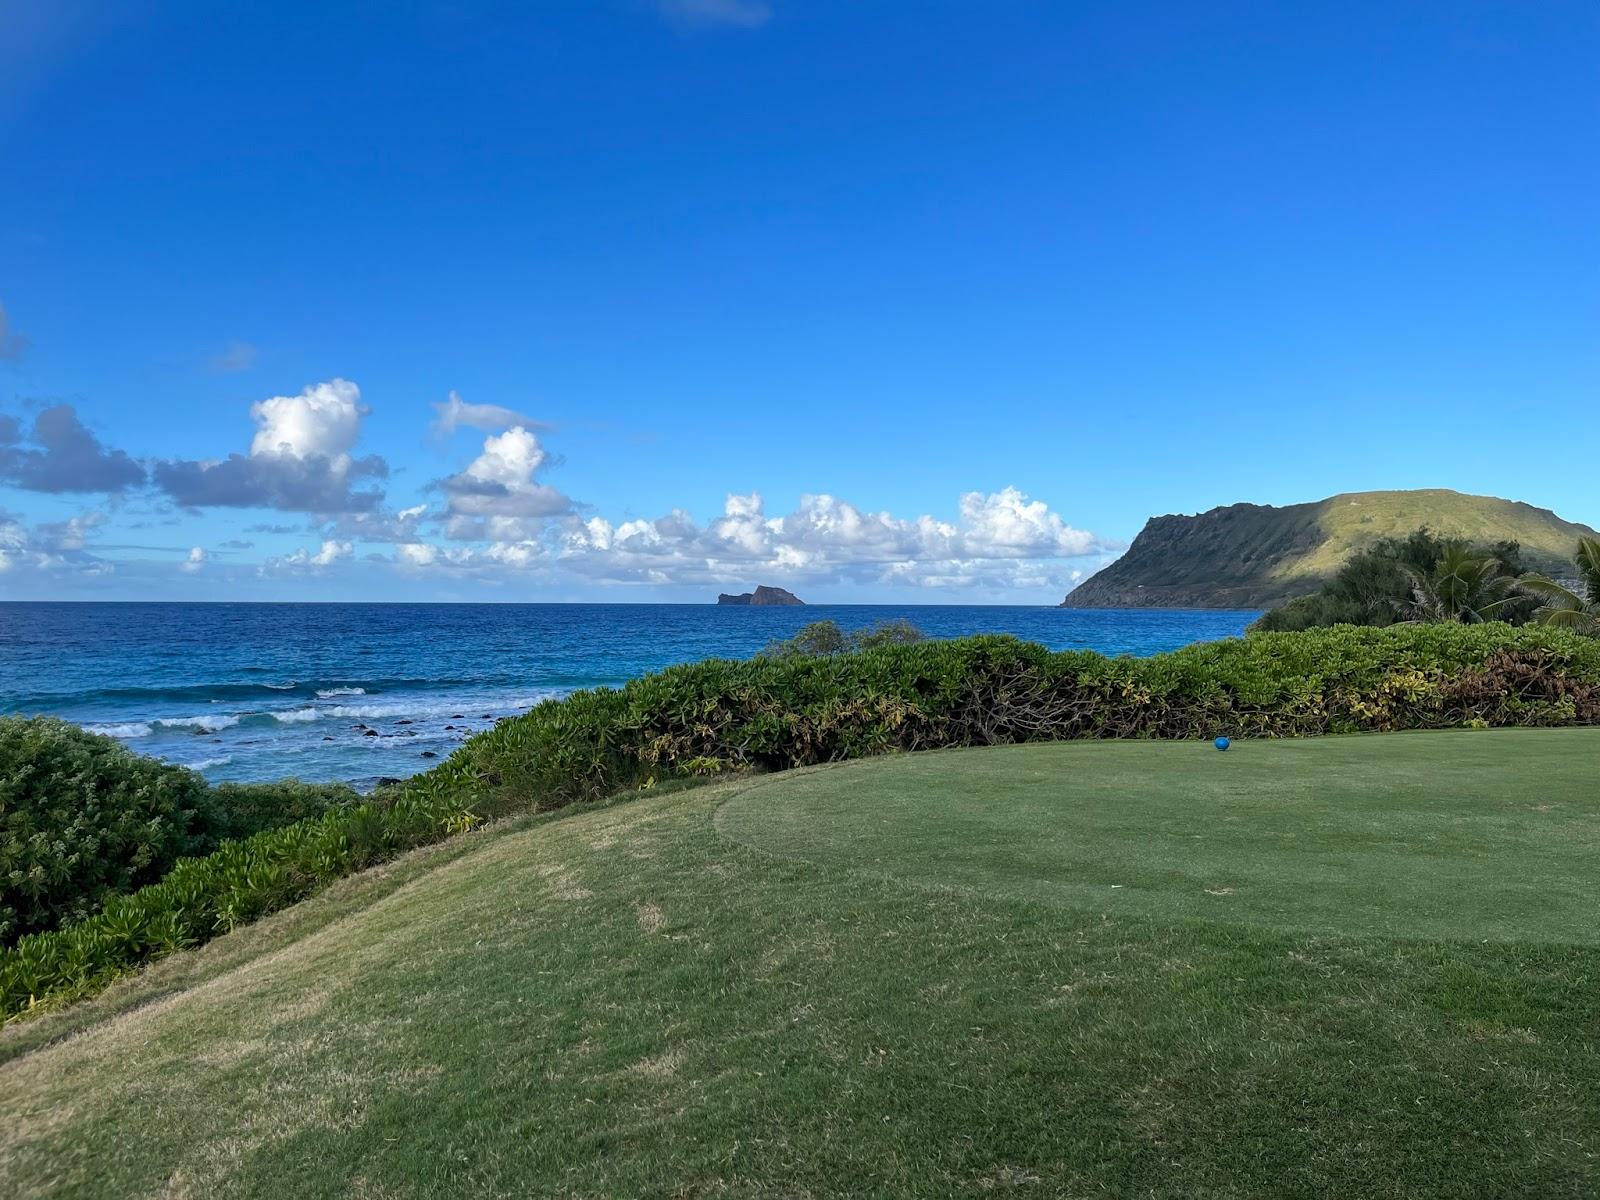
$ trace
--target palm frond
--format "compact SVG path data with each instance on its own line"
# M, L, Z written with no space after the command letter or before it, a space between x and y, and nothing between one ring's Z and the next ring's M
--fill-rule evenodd
M1518 586L1528 593L1546 601L1546 607L1552 607L1581 609L1584 605L1584 599L1567 586L1541 575L1525 575L1518 580Z
M1600 604L1600 538L1582 538L1575 556L1575 561L1584 584L1589 602L1593 604Z
M1536 610L1534 616L1539 623L1559 628L1563 628L1592 635L1600 633L1600 615L1594 611L1581 608L1558 608L1546 606Z

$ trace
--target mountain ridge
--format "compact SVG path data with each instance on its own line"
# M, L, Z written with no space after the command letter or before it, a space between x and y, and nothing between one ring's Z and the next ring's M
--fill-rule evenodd
M1382 537L1403 536L1422 526L1479 543L1515 540L1521 544L1524 561L1539 570L1558 574L1568 570L1579 537L1596 535L1595 530L1525 502L1438 489L1343 492L1322 500L1284 506L1236 503L1193 515L1171 514L1151 518L1125 554L1066 595L1062 608L1267 608L1316 590L1352 554Z

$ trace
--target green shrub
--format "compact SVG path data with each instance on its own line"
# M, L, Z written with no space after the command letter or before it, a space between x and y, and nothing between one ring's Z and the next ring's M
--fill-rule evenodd
M108 902L98 915L0 951L0 1018L40 1000L84 994L122 970L294 902L335 878L502 813L599 799L633 786L735 770L772 770L895 751L1077 738L1277 737L1397 729L1600 723L1600 641L1544 626L1438 624L1258 634L1143 659L1109 659L1091 652L1055 652L1005 636L884 646L853 654L783 655L742 662L711 660L547 702L472 739L438 767L380 797L233 843L205 858L181 862L162 882Z
M108 899L160 880L181 857L209 854L227 839L241 838L358 803L361 797L344 785L313 785L290 780L266 784L223 784L211 789L198 773L133 753L114 740L52 718L0 718L0 945L98 913Z
M214 816L214 830L218 840L247 838L265 830L278 828L337 809L351 808L361 803L361 795L347 785L336 783L306 783L293 778L278 781L257 783L220 783L211 788L210 795Z
M554 806L601 797L653 777L677 774L685 762L715 760L729 769L780 769L888 751L1040 740L1119 737L1299 736L1333 732L1486 725L1557 724L1600 721L1600 644L1552 629L1485 625L1399 625L1385 629L1339 627L1296 634L1266 634L1194 646L1146 659L1109 658L1090 652L1055 653L1005 636L929 641L850 654L784 655L743 662L717 660L666 669L614 689L585 692L546 703L471 740L441 770L469 770L505 802Z
M196 945L306 897L332 881L415 847L470 828L477 820L466 808L466 798L423 781L402 795L344 807L239 841L228 841L208 856L181 860L161 881L131 894L111 898L97 914L52 932L26 936L0 954L0 1019L23 1011L45 998L62 999L88 994L129 968L184 947Z
M822 620L805 625L790 638L771 642L761 653L761 657L811 656L828 655L915 643L926 639L926 635L912 623L902 618L877 622L871 626L847 635L834 620Z
M211 849L211 813L205 781L194 772L133 754L114 741L58 720L0 717L0 946L19 936L83 917L99 909L106 897L159 880L181 856Z

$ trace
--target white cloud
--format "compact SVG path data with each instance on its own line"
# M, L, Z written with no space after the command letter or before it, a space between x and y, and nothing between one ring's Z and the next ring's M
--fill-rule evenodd
M347 540L323 540L319 549L315 552L303 547L286 556L270 558L260 568L262 574L288 574L315 573L353 555L353 543Z
M322 528L323 535L338 540L386 543L410 543L420 540L419 526L427 510L427 505L417 505L396 512L378 511L342 514Z
M107 514L100 511L89 511L60 522L41 523L36 530L37 537L52 549L59 552L81 551L85 548L89 535L106 522Z
M113 564L85 550L86 536L105 521L105 513L89 512L65 521L42 523L30 530L21 520L4 512L0 512L0 571L24 569L68 572L89 575L104 575L114 572Z
M448 496L446 511L448 534L459 540L511 540L536 536L546 519L571 512L572 502L566 495L538 480L536 475L549 461L549 456L533 432L520 425L484 439L482 452L463 471L441 482Z
M534 537L489 538L487 546L425 558L422 550L407 550L401 558L410 565L499 568L556 573L593 582L693 585L752 581L815 584L845 581L922 588L1060 589L1079 572L1069 561L1110 553L1115 548L1093 534L1074 528L1042 502L1007 487L995 493L970 492L959 497L959 518L952 523L927 515L908 518L863 510L828 494L806 495L790 514L768 517L760 494L728 494L721 514L702 527L680 509L653 520L612 522L603 517L565 517Z
M313 566L327 566L338 560L350 557L353 552L352 542L327 540L322 543L320 550L309 560Z
M381 491L353 491L352 484L363 478L387 476L388 466L380 456L352 457L368 409L355 383L337 378L308 387L296 396L275 396L252 404L250 414L257 426L248 455L231 454L224 460L177 460L156 463L153 474L156 484L183 507L253 507L326 514L373 511L383 499Z
M513 426L520 426L526 429L544 430L550 427L515 410L498 405L466 403L453 388L445 401L432 404L437 416L431 427L433 435L446 438L460 428L470 428L491 433L505 430Z
M207 554L203 548L196 546L190 550L184 562L180 564L180 570L187 574L196 574L201 570L207 560Z
M404 565L424 567L433 565L439 558L439 549L432 545L421 543L404 543L395 546L396 560Z
M277 396L254 403L249 412L259 427L249 450L252 456L290 457L303 459L313 456L325 457L336 468L349 467L349 453L358 438L361 418L370 411L361 401L358 385L336 377L328 382L309 386L296 396Z

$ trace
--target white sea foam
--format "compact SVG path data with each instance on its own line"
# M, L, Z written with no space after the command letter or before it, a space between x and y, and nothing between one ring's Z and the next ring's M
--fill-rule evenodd
M418 718L449 716L459 712L465 717L476 717L485 710L486 701L429 701L380 703L361 705L340 705L327 710L329 715L335 717L374 720L405 717Z
M274 690L293 690L297 685L297 681L291 680L285 683L273 683L269 682L263 684L266 688Z
M151 725L141 722L127 722L129 723L88 725L84 728L89 732L121 739L132 739L150 736L152 732Z
M190 763L182 764L193 770L200 770L225 765L232 761L232 755L224 755L217 757L203 759Z
M237 725L241 719L237 716L224 714L204 714L192 717L156 719L150 724L164 728L193 728L212 733Z
M319 720L322 714L316 708L308 707L301 709L275 712L271 714L277 721L287 724L304 723Z
M318 690L316 694L318 698L325 699L342 696L358 696L367 694L363 687L333 687L333 688Z

